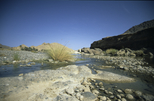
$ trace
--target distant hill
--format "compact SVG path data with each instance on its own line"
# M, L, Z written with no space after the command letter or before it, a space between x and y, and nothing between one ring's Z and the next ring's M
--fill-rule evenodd
M29 47L23 44L17 47L12 47L13 50L21 50L21 48Z
M135 33L142 30L154 27L154 18L153 20L147 21L144 22L138 25L136 25L132 27L123 33L122 35L131 34Z
M11 49L11 47L4 45L0 44L0 49Z
M51 48L54 48L56 46L60 46L65 47L68 51L72 52L73 50L69 48L64 46L64 45L57 43L42 43L41 45L35 46L31 46L31 48L34 48L39 50L37 51L47 50ZM13 50L21 50L23 48L27 47L27 46L23 44L17 47L12 47Z

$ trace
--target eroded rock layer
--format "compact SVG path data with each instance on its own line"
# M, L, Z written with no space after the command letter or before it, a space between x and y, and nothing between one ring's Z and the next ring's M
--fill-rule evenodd
M137 32L133 34L120 35L111 37L103 38L102 40L96 41L95 41L92 43L90 48L92 49L97 48L101 48L99 49L105 50L111 48L120 49L125 48L129 48L135 50L137 50L143 48L149 48L154 49L154 39L153 41L154 35L154 27L146 29L145 29L141 31Z

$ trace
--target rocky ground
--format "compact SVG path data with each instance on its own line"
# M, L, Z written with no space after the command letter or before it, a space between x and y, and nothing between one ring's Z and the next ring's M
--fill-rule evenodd
M101 60L106 61L104 62L108 65L114 65L115 67L115 68L123 70L132 72L133 73L140 73L144 74L149 75L153 78L154 78L154 68L152 66L148 65L148 62L145 62L144 58L137 58L139 59L132 57L127 57L111 56L89 56L92 58L97 58L99 62Z
M0 100L3 101L150 101L154 100L154 96L153 95L145 94L140 91L133 90L128 88L123 90L116 86L112 88L106 88L101 81L98 82L97 79L102 80L114 82L135 82L135 78L124 76L109 72L101 71L97 71L97 74L92 74L92 73L91 69L86 66L82 66L70 65L69 66L58 68L60 69L54 70L43 70L19 75L19 77L12 77L0 78L1 83L0 84ZM101 93L104 92L104 94Z
M149 80L153 80L154 76L154 69L150 66L146 65L149 64L142 59L138 59L129 57L125 57L100 56L94 55L89 57L98 59L95 61L105 61L106 65L101 65L101 68L115 68L127 71L134 73L134 77L131 77L118 74L110 72L94 69L95 73L92 72L92 69L89 68L91 65L87 64L87 66L82 66L70 65L54 70L41 70L33 72L22 74L18 76L14 77L8 77L0 78L0 101L153 101L154 99L154 95L147 94L140 91L128 88L126 89L121 89L120 87L116 86L109 88L104 85L102 81L105 81L121 83L127 83L136 82L135 73L140 73L144 75L148 75L152 78ZM29 52L17 51L9 52L11 51L5 51L8 55L4 56L9 59L9 55L10 57L15 53L12 52L19 52L19 53L23 60L26 59L36 58L37 59L47 58L45 54L41 53L33 53ZM10 59L10 61L14 61L11 58ZM95 66L95 64L94 64L91 66ZM3 54L3 51L0 53ZM27 54L29 53L30 55Z
M35 53L27 51L18 51L4 50L0 50L0 64L13 63L13 61L15 61L14 55L17 54L19 59L19 61L26 62L34 60L39 60L48 59L49 58L47 54L39 52L37 53Z

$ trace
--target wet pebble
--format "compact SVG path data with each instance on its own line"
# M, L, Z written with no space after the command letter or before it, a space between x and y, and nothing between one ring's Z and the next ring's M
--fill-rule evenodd
M133 93L133 90L132 89L126 89L123 91L127 94L129 94Z
M130 100L134 100L134 99L133 95L129 94L128 95L127 93L126 98Z
M135 91L135 93L134 91L135 95L139 97L140 96L142 96L142 92L140 91Z
M118 88L117 92L122 93L123 91L119 89Z

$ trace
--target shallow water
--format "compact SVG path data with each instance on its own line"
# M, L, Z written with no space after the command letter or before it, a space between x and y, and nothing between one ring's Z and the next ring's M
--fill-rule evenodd
M127 88L142 91L144 93L148 93L154 95L154 83L149 81L153 81L154 80L149 77L141 74L133 74L127 71L120 70L116 68L104 68L106 69L100 68L100 65L106 65L104 61L92 58L90 58L86 56L76 55L76 59L77 58L81 60L74 62L76 63L59 63L55 64L51 63L44 63L42 66L41 62L36 62L36 64L31 66L32 67L25 67L27 66L22 67L18 66L21 64L8 65L4 65L0 67L0 78L3 77L8 77L17 76L22 73L24 74L26 73L33 72L39 70L52 69L54 70L60 67L63 67L69 65L76 65L80 66L83 65L87 65L92 71L92 73L95 73L94 69L99 70L111 72L122 75L132 77L136 79L136 82L128 83L120 83L110 82L102 81L106 89L111 89L111 90L116 86L120 89L125 89ZM147 60L146 58L146 61L151 61L148 63L152 66L153 59L152 59ZM97 80L97 82L100 82L100 80Z

